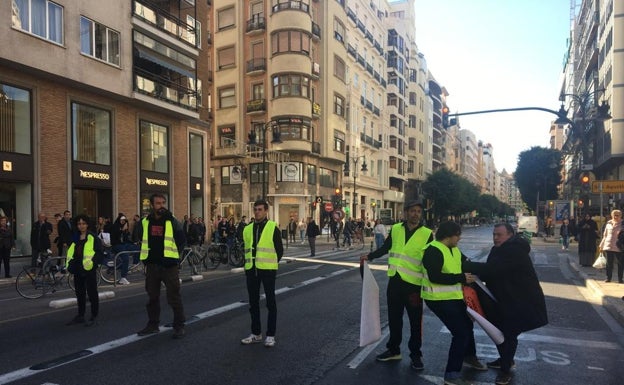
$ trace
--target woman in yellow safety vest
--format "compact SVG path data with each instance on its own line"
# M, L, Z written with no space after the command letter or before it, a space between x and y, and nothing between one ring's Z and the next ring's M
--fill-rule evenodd
M101 240L93 233L89 231L89 218L85 215L80 214L74 220L78 233L74 235L74 241L69 247L67 252L66 265L67 270L74 275L74 284L78 307L78 314L65 325L83 324L86 326L92 326L96 324L99 310L99 301L97 285L97 266L101 260L102 252ZM86 299L87 294L91 305L91 316L89 320L85 321Z
M423 264L425 272L422 284L421 296L430 310L434 312L452 334L452 340L450 348L444 378L444 385L466 385L471 383L461 378L461 370L464 365L479 370L487 370L487 366L481 363L477 358L473 328L473 324L467 313L463 295L462 284L474 282L474 277L469 273L463 273L461 268L462 260L466 258L457 247L461 234L461 226L454 222L449 221L441 224L436 232L435 240L426 247L423 257Z

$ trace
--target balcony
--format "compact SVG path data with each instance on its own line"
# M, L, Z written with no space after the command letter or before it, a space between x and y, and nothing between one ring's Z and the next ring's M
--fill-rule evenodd
M348 44L347 47L347 53L353 57L353 58L357 60L357 53L355 47L354 47L350 44Z
M364 134L365 133L361 133L360 136L360 141L363 143L376 149L380 149L382 145L380 141L376 140L372 137Z
M197 111L197 99L198 95L197 91L184 86L179 83L170 80L155 73L150 72L142 68L135 66L133 70L134 85L133 86L134 91L177 106L193 111Z
M317 80L320 76L320 64L318 63L313 63L312 66L312 74Z
M355 24L353 25L357 25L357 17L355 13L351 8L347 7L347 17Z
M196 34L195 27L187 24L168 12L146 1L136 0L132 2L133 11L133 15L162 31L191 46L197 48L199 47L199 43L196 38Z
M321 29L319 25L317 23L313 22L312 23L312 36L313 40L319 41L321 38Z
M275 4L272 8L272 13L276 13L287 10L294 10L309 13L309 4L299 1L291 0L291 1Z
M365 36L366 32L366 28L363 22L358 19L357 22L357 27Z
M365 104L366 109L367 109L372 112L373 110L373 103L370 101L366 100L366 106Z
M365 38L368 39L371 44L374 44L374 38L371 32L367 30L366 30L365 34Z
M312 116L315 120L316 119L320 118L321 114L321 107L319 103L314 102L312 105Z
M364 68L366 68L366 62L364 58L364 57L359 54L357 54L357 62Z
M258 15L254 15L253 18L247 21L246 32L247 35L254 35L263 32L266 28L266 18Z
M379 108L375 106L373 110L373 112L376 116L380 116L380 110Z
M321 143L319 142L312 142L312 153L315 154L321 154Z
M246 73L250 75L264 73L266 70L266 58L257 58L249 60L246 63Z
M378 41L375 40L373 46L374 44L374 48L377 49L378 53L381 55L385 54L384 53L383 49L381 45Z
M371 65L372 64L366 63L366 68L367 72L371 75L373 75L374 71L373 66Z
M246 103L246 113L249 115L253 115L258 114L265 113L267 109L266 106L266 99L253 99L255 100L251 100Z

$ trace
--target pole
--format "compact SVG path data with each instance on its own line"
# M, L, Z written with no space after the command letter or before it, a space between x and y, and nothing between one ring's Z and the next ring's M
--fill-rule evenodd
M356 218L357 203L356 198L356 178L357 160L354 160L353 182L353 200L352 205L353 207L351 215L352 218Z
M266 172L267 174L266 163L266 125L264 125L263 128L263 137L262 158L263 156L262 165L263 168L262 173L262 199L267 202L267 180L266 182L267 177Z

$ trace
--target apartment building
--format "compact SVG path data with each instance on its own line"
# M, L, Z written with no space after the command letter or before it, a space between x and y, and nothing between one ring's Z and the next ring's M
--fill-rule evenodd
M0 209L9 217L17 235L17 254L30 254L29 238L32 221L41 211L51 218L54 213L69 209L74 215L83 213L92 217L142 213L149 209L149 196L156 192L166 194L170 208L178 217L191 212L199 216L209 216L207 197L210 131L210 75L205 57L211 48L205 32L210 2L196 2L192 0L113 1L99 2L80 0L37 1L13 0L0 2L0 14L7 18L0 25L0 156L3 166L0 172Z

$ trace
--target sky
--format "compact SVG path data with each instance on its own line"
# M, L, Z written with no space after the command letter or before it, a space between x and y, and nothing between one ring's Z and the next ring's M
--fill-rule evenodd
M570 0L416 0L416 41L419 51L424 54L428 68L440 85L444 86L449 94L447 101L451 113L521 107L542 107L557 111L560 105L559 95L563 73L563 61L570 32ZM478 140L492 144L495 164L499 172L505 169L509 174L515 171L519 153L534 146L549 147L549 135L550 123L556 119L556 115L538 111L523 111L519 112L506 112L459 117L460 126L473 132Z

